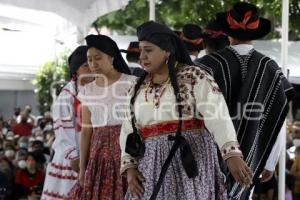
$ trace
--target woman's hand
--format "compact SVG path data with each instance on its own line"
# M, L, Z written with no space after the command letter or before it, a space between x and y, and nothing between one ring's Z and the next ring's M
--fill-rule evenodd
M236 181L242 185L248 187L252 184L252 180L253 174L251 170L244 161L241 157L235 156L233 157L231 157L226 160L226 163L230 172Z
M84 186L84 182L85 170L81 169L79 171L79 183L82 188Z
M264 169L261 175L262 175L261 182L266 182L272 179L273 175L274 175L274 171L270 171L266 169Z
M135 198L141 198L143 196L144 190L144 189L141 183L142 182L145 180L141 173L136 169L134 168L131 168L127 169L127 174L128 190L131 196Z
M71 159L70 163L72 170L78 173L79 171L79 157L78 159L72 160Z

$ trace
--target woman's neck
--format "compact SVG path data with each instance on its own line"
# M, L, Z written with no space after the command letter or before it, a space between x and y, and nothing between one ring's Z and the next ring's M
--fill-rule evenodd
M121 77L121 73L117 71L114 69L112 70L108 73L107 74L103 74L98 78L96 78L96 84L101 87L106 87L112 84L117 81Z
M168 80L169 76L169 71L167 66L164 66L161 68L162 70L152 73L152 82L156 84L161 84Z

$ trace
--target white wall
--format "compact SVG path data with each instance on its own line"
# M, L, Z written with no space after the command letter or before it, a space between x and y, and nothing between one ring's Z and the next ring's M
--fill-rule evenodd
M7 90L14 91L14 90L18 91L29 90L33 92L35 88L35 87L31 82L31 80L12 80L0 79L0 90Z
M32 107L32 111L33 115L39 115L38 106L38 104L35 95L33 91L24 90L24 91L1 90L0 90L0 116L2 116L6 119L12 116L13 116L14 109L15 107L19 107L24 110L25 105L30 104Z

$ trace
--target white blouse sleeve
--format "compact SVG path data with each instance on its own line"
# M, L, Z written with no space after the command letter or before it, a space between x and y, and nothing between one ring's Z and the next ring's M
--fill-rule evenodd
M123 176L126 170L130 168L136 168L138 163L138 159L131 156L127 153L125 152L127 136L131 133L133 132L133 130L131 122L130 109L129 110L130 103L130 99L132 95L133 91L133 87L129 90L127 97L127 104L126 115L124 120L122 124L120 136L120 140L121 156L121 167L120 172ZM133 81L133 86L134 86L135 83Z
M62 152L66 159L73 160L73 159L77 159L79 156L79 148L76 141L76 128L75 124L76 124L74 117L74 110L73 105L74 101L74 97L66 91L62 91L58 98L54 104L53 109L54 127L55 135L54 150L56 150L55 147L57 147L57 150Z
M286 137L284 130L282 130L286 127L283 127L280 131L279 135L278 136L270 154L266 163L265 168L266 170L270 171L274 171L278 161L281 153L284 148L285 143L284 142L284 137Z
M225 100L217 84L214 80L212 76L207 73L202 71L201 73L205 75L196 78L198 79L194 85L193 92L195 97L198 117L202 118L204 120L205 126L208 130L214 136L215 140L221 151L224 160L234 156L243 156L241 151L237 140L235 128L234 127L230 116L228 110Z

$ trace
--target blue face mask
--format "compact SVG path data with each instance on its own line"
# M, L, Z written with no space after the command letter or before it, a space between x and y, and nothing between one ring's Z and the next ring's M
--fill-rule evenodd
M28 148L28 144L26 143L20 143L19 146L21 148L27 149Z

